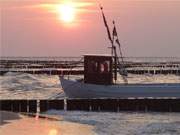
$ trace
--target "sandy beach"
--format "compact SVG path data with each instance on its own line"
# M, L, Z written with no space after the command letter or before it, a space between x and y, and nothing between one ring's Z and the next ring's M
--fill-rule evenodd
M45 119L43 119L39 118L39 119L32 117L24 116L19 114L8 112L0 112L0 135L92 135L96 134L93 131L93 126L91 126L84 124L79 124L71 122L61 121L56 121Z

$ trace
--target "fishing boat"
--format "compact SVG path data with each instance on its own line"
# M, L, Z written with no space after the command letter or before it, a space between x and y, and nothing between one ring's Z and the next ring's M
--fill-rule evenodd
M180 84L178 83L165 83L143 84L128 84L127 82L119 84L115 83L114 79L113 66L111 65L114 59L110 56L102 55L85 55L84 58L84 79L82 80L65 79L64 76L60 76L60 79L61 85L65 93L68 98L133 98L166 98L180 98Z
M128 81L127 77L128 75L124 65L124 62L121 49L121 44L120 44L114 21L113 22L114 26L113 31L111 36L110 32L105 16L103 12L103 8L100 6L104 23L107 30L108 37L111 43L111 54L109 55L100 54L102 55L90 54L88 54L84 55L84 79L80 80L65 79L64 76L60 76L60 79L61 85L65 93L66 97L71 98L126 98L180 98L180 83L165 83L137 84L129 84ZM117 75L119 73L122 77L125 82L120 84L118 83L117 82ZM119 49L119 57L117 51L117 50L117 46Z

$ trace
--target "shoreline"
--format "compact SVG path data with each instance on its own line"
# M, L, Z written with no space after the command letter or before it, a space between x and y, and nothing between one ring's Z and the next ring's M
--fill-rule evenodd
M80 124L66 121L62 119L49 119L53 117L49 117L48 119L47 115L43 117L31 117L21 114L10 112L0 111L0 120L1 118L0 125L0 134L3 135L33 135L62 135L85 135L83 134L90 135L95 135L94 131L93 130L94 127L86 124Z

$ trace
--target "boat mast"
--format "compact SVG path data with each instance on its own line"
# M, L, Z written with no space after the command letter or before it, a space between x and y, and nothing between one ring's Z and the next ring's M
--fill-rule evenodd
M105 26L107 31L108 37L109 41L110 39L111 45L111 54L113 58L114 56L114 79L116 83L117 77L117 68L119 68L119 73L122 77L125 83L127 84L128 82L127 78L128 74L124 66L124 61L121 48L121 44L120 44L118 36L115 25L115 21L113 21L114 28L113 29L113 33L111 37L111 35L108 24L107 23L106 18L103 11L103 7L99 4L100 10L101 10L104 23ZM118 44L119 50L121 61L120 63L117 53L116 46L115 47L114 43Z
M117 78L117 57L116 46L114 46L114 37L113 35L113 39L112 39L108 24L107 23L106 18L103 11L103 7L99 4L100 10L101 10L104 23L105 26L107 31L108 36L108 40L109 39L111 43L111 48L110 46L111 50L111 54L113 58L114 56L114 79L116 82Z
M123 79L126 84L128 83L127 76L128 76L128 72L126 70L124 66L124 61L121 48L121 44L120 44L117 32L115 24L115 21L113 21L114 28L113 29L113 43L115 41L117 45L118 43L119 50L121 61L121 63L118 58L118 56L117 59L119 71L120 76L121 75ZM114 52L116 53L116 57L117 55L117 52ZM115 39L116 36L116 41ZM114 50L116 51L116 49Z

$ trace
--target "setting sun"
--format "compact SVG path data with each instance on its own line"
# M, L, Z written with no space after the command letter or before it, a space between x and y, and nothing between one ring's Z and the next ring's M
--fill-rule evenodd
M44 9L44 11L51 13L51 16L52 14L54 18L55 16L57 21L58 18L58 21L62 24L69 24L66 26L74 26L79 24L79 22L83 21L87 21L88 20L84 20L84 14L90 13L93 11L89 8L91 7L92 8L94 4L95 3L87 2L74 2L70 0L62 0L61 2L53 3L47 3L39 4L38 6L34 6L36 7Z
M62 4L58 6L58 10L60 19L64 21L65 22L73 22L75 18L75 6L74 8L73 4L69 3L64 3L66 4Z

